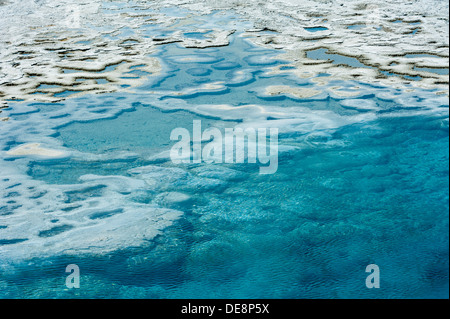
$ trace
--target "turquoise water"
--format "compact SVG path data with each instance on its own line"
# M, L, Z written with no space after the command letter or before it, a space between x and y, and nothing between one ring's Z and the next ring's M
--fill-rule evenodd
M304 29L307 30L308 32L312 32L315 33L313 32L325 31L329 29L325 27L309 27Z
M4 152L26 142L39 142L51 148L67 150L68 156L52 159L14 157L2 155L0 222L0 247L5 254L0 259L0 298L414 298L448 298L448 265L449 153L448 104L436 98L433 90L407 94L397 90L355 82L330 83L349 89L357 85L360 93L348 101L307 80L295 78L289 72L269 73L267 68L290 64L276 57L279 52L251 46L236 33L229 46L202 50L184 48L177 44L165 45L155 54L164 64L163 73L130 93L112 93L79 97L57 103L18 103L3 112L13 119L0 130L9 130L0 145ZM253 121L280 128L279 170L273 175L260 175L257 166L248 164L195 164L173 165L167 157L157 155L171 148L170 132L178 126L191 130L193 120L201 120L203 127L225 128ZM141 241L134 240L149 223L120 229L108 235L113 249L96 250L97 241L89 242L90 231L100 232L128 209L151 210L156 206L181 212L171 225L161 228L157 236ZM3 235L14 226L14 216L22 214L28 203L32 203L29 213L36 222L45 215L45 227L16 233L14 238ZM319 89L321 93L309 99L286 94L268 96L263 89L271 85ZM81 288L69 290L65 286L65 266L76 263L81 269ZM381 289L367 289L365 267L377 263L381 273ZM248 104L262 105L272 114L261 121L257 112L240 111L239 107ZM35 241L35 253L28 258L15 258L14 250L30 249L26 244ZM167 192L180 192L188 196L187 200L167 201ZM221 111L207 106L230 104L234 111ZM74 243L80 228L86 235L86 242ZM221 82L220 88L201 89L202 84ZM189 33L190 37L202 37L201 33ZM57 242L63 241L67 247L60 249ZM185 92L181 97L173 92Z
M364 28L367 26L364 24L357 24L353 25L350 25L346 28L353 30L359 30Z

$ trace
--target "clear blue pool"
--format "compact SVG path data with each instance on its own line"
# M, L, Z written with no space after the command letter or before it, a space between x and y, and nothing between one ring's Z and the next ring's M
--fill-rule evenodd
M309 32L315 33L313 32L325 31L329 29L325 27L305 27L304 29Z
M433 100L434 92L420 91L411 95L392 89L355 82L335 82L344 88L359 86L362 92L348 103L310 81L293 77L289 72L269 74L267 68L281 66L281 71L289 71L288 62L276 58L279 52L252 46L236 33L229 46L202 50L184 48L177 44L164 45L155 55L165 63L162 75L151 79L133 92L81 96L58 103L18 103L4 113L11 115L11 129L0 144L4 152L27 142L37 142L71 151L70 156L51 160L2 156L0 219L0 247L6 253L23 247L19 245L36 240L36 251L46 245L45 256L22 260L0 255L0 298L394 298L448 298L449 135L447 105ZM196 106L229 104L236 109L243 105L256 104L284 114L267 118L271 125L280 127L279 169L274 175L259 175L257 166L246 164L197 164L176 166L165 157L154 157L171 147L170 133L175 127L191 128L194 120L202 120L203 127L232 127L253 118L252 112L228 118L225 113L201 112ZM78 219L88 201L92 205L114 203L108 211L92 211L89 223L105 222L127 207L152 208L156 205L183 212L170 226L163 228L158 236L131 246L114 241L115 249L106 253L87 254L82 249L64 253L51 247L60 239L69 242L86 217ZM35 213L48 216L47 229L16 234L15 238L3 237L3 233L15 226L9 223L10 217L21 213L27 202L37 203ZM300 98L288 94L266 95L264 88L274 85L317 89L322 92L313 98ZM81 288L69 290L65 287L65 266L76 263L81 269ZM367 289L365 267L377 263L381 272L381 289ZM163 200L165 192L182 192L189 200L171 202ZM334 62L360 66L356 59L333 55ZM329 59L331 55L320 49L310 53L312 58ZM223 86L218 89L201 90L203 84L218 82ZM141 231L138 227L122 230L131 238ZM187 35L196 38L203 34L193 32ZM359 105L375 105L371 110ZM285 119L299 121L294 125ZM173 92L186 92L181 97Z

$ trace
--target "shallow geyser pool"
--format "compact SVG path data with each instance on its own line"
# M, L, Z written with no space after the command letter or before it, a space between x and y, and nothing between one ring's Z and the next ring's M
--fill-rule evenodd
M151 77L133 91L81 95L55 103L35 102L16 102L2 112L11 118L0 126L0 189L0 297L65 298L396 298L441 297L448 293L448 101L435 95L433 90L418 90L414 93L355 81L319 82L327 74L311 79L301 79L291 73L290 62L277 57L280 52L250 45L239 32L231 36L230 45L204 49L187 48L175 43L165 45L150 56L161 60L163 67L160 75ZM246 163L190 163L175 165L167 154L174 142L170 140L170 132L178 127L190 130L195 120L201 120L204 128L275 127L279 130L278 170L275 174L260 175L258 165ZM64 286L65 266L77 264L81 271L81 288L69 290ZM383 289L367 289L365 267L375 263L381 268ZM202 39L208 32L190 32L187 36Z

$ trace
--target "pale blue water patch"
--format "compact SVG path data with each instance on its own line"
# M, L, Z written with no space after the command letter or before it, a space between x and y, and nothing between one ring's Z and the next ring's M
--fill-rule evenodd
M121 38L125 38L131 36L135 34L135 30L132 30L134 29L127 27L125 27L121 29L121 33L116 37Z
M384 75L387 76L399 76L407 80L418 81L422 80L423 79L422 77L418 75L414 76L406 75L401 75L394 73L386 71L384 71L380 70L379 72Z
M402 77L408 80L416 81L420 81L422 78L421 76L417 75L418 76L402 75Z
M447 68L432 68L416 67L416 66L412 69L416 71L427 72L433 73L441 75L449 75L449 69Z
M190 11L186 9L178 7L166 7L161 9L160 8L160 12L170 17L183 17L190 13Z
M146 65L144 64L140 64L138 65L134 65L129 67L130 69L134 69L138 68L143 67Z
M396 74L391 72L385 71L381 71L379 72L386 76L396 76Z
M209 31L199 32L188 32L184 33L184 36L190 38L198 39L203 40L207 38L205 36L211 33L213 31L211 30L207 30Z
M56 93L52 96L59 97L67 97L74 94L83 92L81 91L75 91L69 90L65 90L59 93Z
M125 37L131 37L135 35L137 33L132 28L126 27L124 27L120 29L120 31L113 34L105 34L104 37L109 40L119 40Z
M419 58L426 57L437 58L437 56L436 55L428 54L407 54L403 57L408 58Z
M88 40L84 40L76 42L76 44L83 44L87 45L91 44L92 41Z
M43 113L50 113L55 111L59 109L64 107L64 104L58 103L32 103L28 106L35 108L38 112Z
M57 136L64 141L64 146L71 149L75 148L79 151L107 156L120 152L131 152L135 154L131 158L116 160L111 163L107 161L102 162L80 161L65 161L49 164L44 161L37 161L30 164L28 172L32 177L51 183L63 184L68 183L76 183L79 177L86 174L111 175L123 175L131 168L143 166L152 162L145 159L162 151L171 146L172 142L169 138L172 130L178 127L186 128L192 133L192 126L193 120L202 120L202 125L205 129L214 126L215 121L203 118L184 111L172 112L163 112L148 105L134 103L132 108L110 119L71 123L58 128ZM59 172L56 176L54 172ZM84 132L81 136L80 131Z
M144 37L152 38L154 40L152 41L157 41L159 39L163 39L166 37L170 36L174 31L167 30L165 29L161 29L160 26L156 25L147 25L149 26L145 26L145 30L140 30Z
M112 14L116 15L119 13L125 13L129 14L131 11L131 13L140 14L148 14L150 15L155 12L153 9L146 8L142 6L135 2L104 1L103 2L102 0L100 9L102 13L107 14Z
M96 84L106 84L110 82L106 79L98 78L100 79L96 79L94 80L98 83Z
M313 32L325 31L329 29L325 27L305 27L304 29L309 32L315 33Z
M364 28L367 26L364 24L355 24L354 25L350 25L346 28L348 29L353 30L359 30Z
M59 88L62 86L56 85L41 84L35 89L46 89Z
M312 51L307 51L307 57L312 59L321 60L328 60L332 61L333 64L344 64L352 67L373 68L362 63L355 58L342 55L338 54L332 54L328 53L328 49L320 48L321 49L310 50Z
M80 72L80 70L74 69L70 69L64 68L62 69L63 73L75 73Z
M196 68L191 68L187 70L186 69L186 74L187 73L193 76L207 76L211 74L212 72L212 70L210 69L198 67Z

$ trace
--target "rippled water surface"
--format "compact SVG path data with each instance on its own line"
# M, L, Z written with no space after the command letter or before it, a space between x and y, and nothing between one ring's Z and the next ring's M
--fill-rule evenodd
M359 92L351 98L331 94L314 82L296 77L290 73L289 62L276 57L280 52L252 46L238 32L231 36L231 45L205 49L185 48L176 43L164 45L150 56L159 58L164 66L161 75L150 78L133 92L117 92L76 97L57 103L14 103L5 112L12 118L1 129L3 154L25 143L40 143L42 147L64 151L65 155L52 158L2 155L0 218L0 298L431 298L448 297L448 164L449 158L448 104L436 101L433 90L407 94L397 90L355 82L337 82L333 84L349 91L357 86ZM247 123L279 128L279 168L274 175L261 175L256 164L172 164L165 154L174 143L169 137L174 128L181 127L192 131L193 120L202 120L202 128L217 127L221 129ZM76 263L81 269L81 289L65 288L65 266ZM318 90L315 96L303 96L287 93L268 94L264 89L270 86L285 86ZM367 289L365 267L377 263L381 272L381 289ZM186 37L203 38L208 32L186 31ZM228 111L214 106L225 104L233 108ZM202 85L216 83L214 89ZM261 108L241 108L258 104Z

